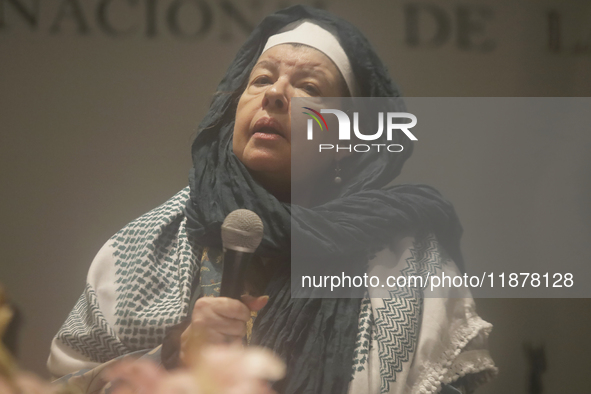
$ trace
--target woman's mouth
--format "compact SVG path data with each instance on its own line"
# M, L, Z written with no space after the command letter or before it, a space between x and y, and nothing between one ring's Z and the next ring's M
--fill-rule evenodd
M272 118L268 117L263 117L256 122L253 128L253 137L261 139L270 140L276 140L284 138L283 129L280 123L276 120Z

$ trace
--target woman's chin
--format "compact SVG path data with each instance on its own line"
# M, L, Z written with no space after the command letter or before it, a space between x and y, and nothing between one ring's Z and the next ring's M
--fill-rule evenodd
M242 159L243 164L250 170L259 173L271 173L284 174L289 177L290 173L291 161L289 156L283 155L277 152L258 151L247 154L244 155Z

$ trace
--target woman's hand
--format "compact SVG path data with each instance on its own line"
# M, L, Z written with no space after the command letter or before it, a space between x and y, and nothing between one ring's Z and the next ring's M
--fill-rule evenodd
M258 311L264 307L268 300L269 296L255 297L243 295L242 302L237 300L225 297L203 297L198 299L195 304L193 311L191 324L181 335L180 362L186 365L189 340L193 332L198 332L206 338L208 343L217 344L231 342L240 342L246 334L246 324L250 320L252 311Z

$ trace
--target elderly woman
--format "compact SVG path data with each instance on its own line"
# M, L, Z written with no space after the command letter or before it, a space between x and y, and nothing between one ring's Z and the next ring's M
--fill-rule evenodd
M470 293L464 289L438 293L439 298L430 298L428 294L392 295L388 298L292 298L290 288L291 238L308 240L308 257L322 264L322 256L355 256L357 265L368 271L377 260L418 274L457 273L462 262L459 247L461 228L452 206L429 186L408 185L386 188L398 174L413 148L406 136L393 136L404 149L400 153L380 152L356 155L341 152L301 157L292 151L291 99L301 97L396 97L400 94L371 46L354 26L326 12L296 5L265 18L238 53L221 82L192 149L194 165L190 173L190 186L156 209L134 221L113 236L98 253L90 268L86 290L53 341L48 366L53 375L62 376L80 370L98 368L111 360L132 353L143 354L158 349L166 366L182 365L187 339L193 331L207 332L210 342L241 340L248 333L248 342L272 349L287 365L287 376L273 386L279 393L425 393L471 391L497 372L485 347L491 326L476 315ZM220 226L227 214L242 207L258 213L266 231L245 280L250 294L241 301L218 296L221 278L221 249ZM309 190L327 190L318 195Z

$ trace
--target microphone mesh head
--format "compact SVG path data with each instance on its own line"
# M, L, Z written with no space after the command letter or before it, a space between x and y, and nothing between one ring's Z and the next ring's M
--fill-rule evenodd
M246 209L239 209L230 213L225 219L221 228L221 235L224 248L250 253L254 253L262 240L263 236L263 224L259 216L255 213Z

